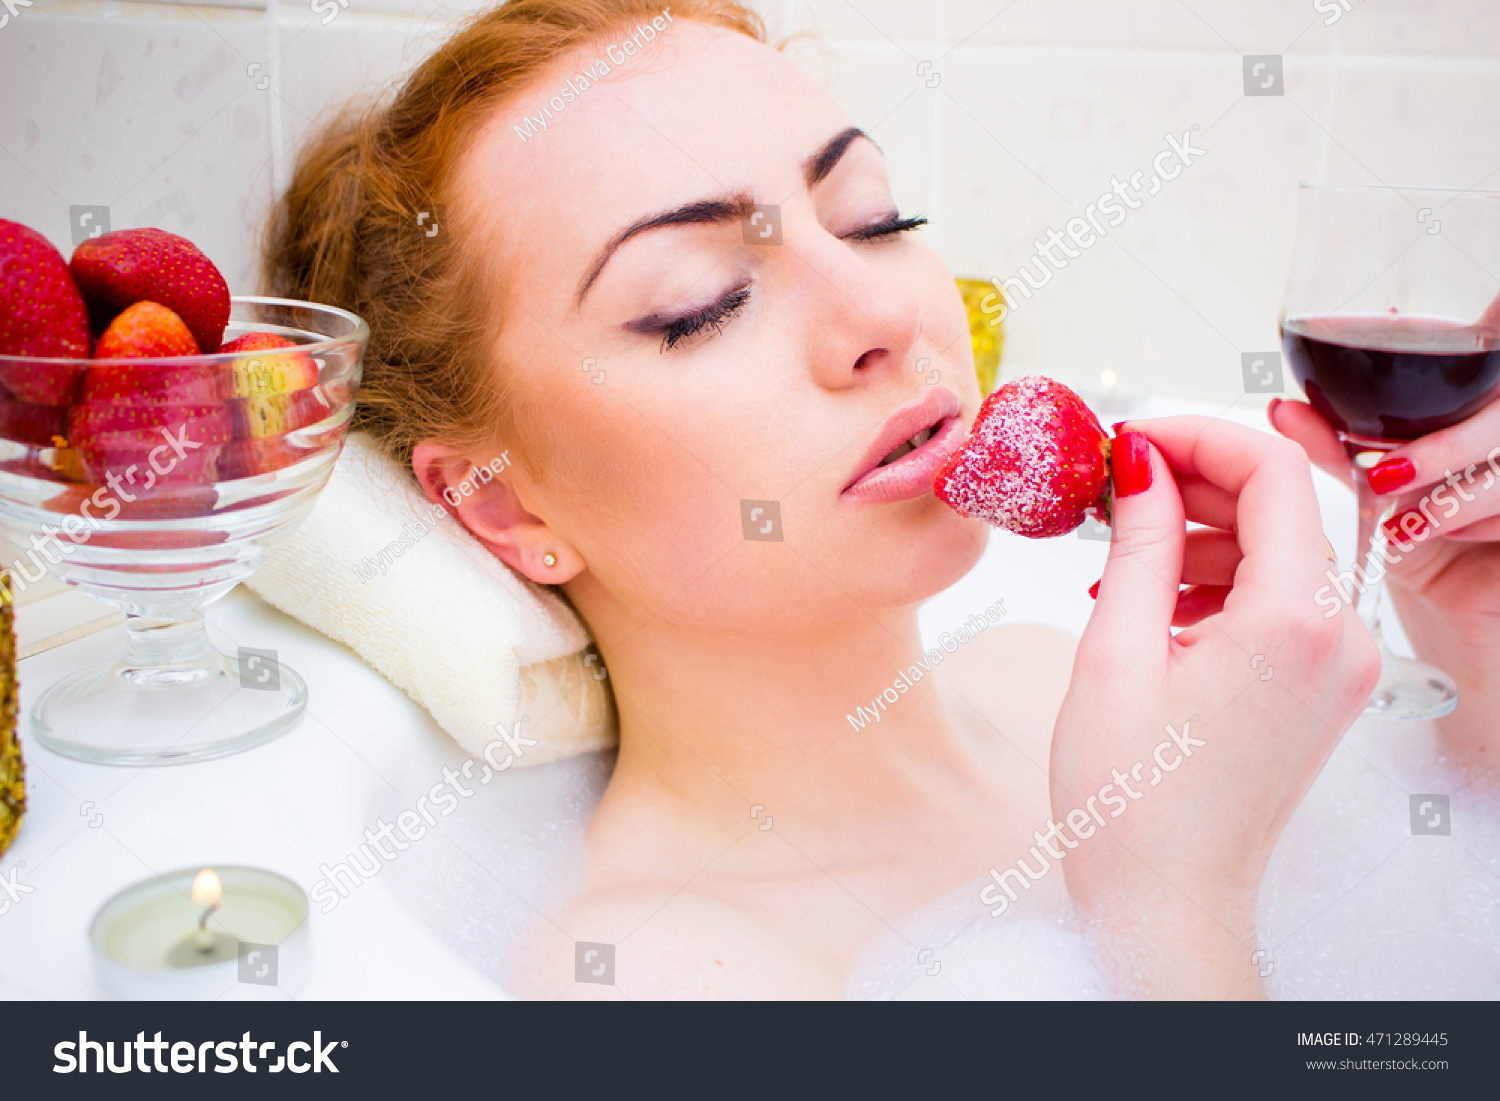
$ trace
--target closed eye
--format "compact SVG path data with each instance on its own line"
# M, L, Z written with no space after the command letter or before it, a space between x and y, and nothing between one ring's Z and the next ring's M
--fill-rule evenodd
M861 228L845 235L844 240L867 241L896 235L914 230L928 224L928 220L923 216L904 217L893 216L875 224Z
M752 284L747 282L732 290L717 301L705 308L674 320L650 324L648 331L660 334L662 338L661 352L665 353L680 341L689 339L707 328L713 328L716 333L750 301Z

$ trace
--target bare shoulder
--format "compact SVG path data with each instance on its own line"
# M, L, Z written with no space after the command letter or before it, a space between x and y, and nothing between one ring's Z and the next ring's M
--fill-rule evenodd
M975 718L1039 750L1044 760L1054 722L1070 682L1078 638L1063 630L1037 623L993 626L945 655L943 662L935 671L939 685L948 690L953 717L968 727Z

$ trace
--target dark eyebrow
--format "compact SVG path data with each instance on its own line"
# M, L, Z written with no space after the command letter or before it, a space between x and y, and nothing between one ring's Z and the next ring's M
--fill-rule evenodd
M749 195L742 194L723 198L695 201L669 211L639 220L620 232L602 249L577 293L576 304L581 305L582 300L613 254L622 244L638 234L662 227L693 224L722 224L748 218L754 203Z
M834 137L820 150L803 162L803 172L806 183L810 189L827 177L851 145L856 139L863 138L875 144L863 131L855 127L850 127Z
M751 195L743 193L732 196L695 201L666 212L641 219L618 233L603 247L577 291L575 305L579 305L616 250L627 241L638 234L663 227L693 224L723 224L748 218L755 204ZM818 151L803 162L802 169L807 186L811 188L828 176L855 140L862 138L876 144L861 129L851 127L836 135Z

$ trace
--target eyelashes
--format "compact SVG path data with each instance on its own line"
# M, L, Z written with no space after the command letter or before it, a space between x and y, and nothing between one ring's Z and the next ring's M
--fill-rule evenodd
M713 328L716 334L721 331L724 325L747 304L750 298L751 283L744 283L708 307L695 313L668 323L657 330L662 336L662 353L666 352L675 346L679 341L693 337L706 328Z
M751 298L752 282L745 282L732 290L710 306L683 317L650 327L650 331L661 336L661 350L663 354L675 347L679 342L690 339L711 328L716 336L729 321L747 305ZM843 236L843 240L865 242L899 235L929 224L924 216L904 217L894 215L880 222L861 228Z
M884 221L855 231L845 236L846 240L866 241L908 232L929 224L924 216L905 217L894 216Z

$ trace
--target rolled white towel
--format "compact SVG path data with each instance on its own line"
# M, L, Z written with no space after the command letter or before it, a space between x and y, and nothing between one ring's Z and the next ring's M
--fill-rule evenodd
M558 594L518 576L476 541L455 518L428 502L409 476L361 433L351 433L328 483L305 521L247 582L248 587L277 608L347 646L425 709L467 752L478 755L504 731L537 740L514 763L532 765L613 745L618 731L605 673L582 622Z

